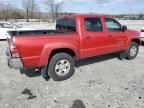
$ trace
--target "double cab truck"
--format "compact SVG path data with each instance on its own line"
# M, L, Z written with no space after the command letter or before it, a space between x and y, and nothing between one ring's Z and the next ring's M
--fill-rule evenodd
M65 80L72 76L75 70L75 61L91 57L102 55L113 53L118 53L121 59L126 59L130 60L134 59L137 55L139 50L139 46L141 42L140 39L140 33L136 31L127 29L127 26L123 26L116 20L112 16L97 15L75 14L73 15L66 15L58 19L56 25L56 30L40 30L18 31L9 31L10 36L7 40L9 45L7 52L8 60L8 64L10 68L20 69L24 68L29 69L41 69L42 77L46 77L50 76L53 80L58 81Z

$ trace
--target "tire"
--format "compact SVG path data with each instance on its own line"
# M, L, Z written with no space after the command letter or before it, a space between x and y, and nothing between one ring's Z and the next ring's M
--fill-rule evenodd
M138 43L134 42L132 42L129 49L128 48L126 59L131 60L135 58L136 58L137 55L139 51L139 47Z
M141 45L144 46L144 41L143 42L142 40Z
M69 78L73 75L75 70L74 67L74 58L68 54L66 53L59 53L57 54L56 54L52 57L48 66L48 75L55 81L61 81L65 80Z

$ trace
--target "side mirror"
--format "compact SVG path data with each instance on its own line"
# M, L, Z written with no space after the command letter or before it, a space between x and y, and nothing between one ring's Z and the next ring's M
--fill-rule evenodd
M144 32L144 29L141 29L141 32Z
M127 29L127 26L125 25L123 27L122 25L122 30L124 33Z

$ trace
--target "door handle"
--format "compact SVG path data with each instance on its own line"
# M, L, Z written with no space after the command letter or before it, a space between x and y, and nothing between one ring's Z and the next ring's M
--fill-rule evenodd
M113 35L109 35L107 36L111 38L112 36Z
M91 36L86 36L85 40L86 39L91 39Z

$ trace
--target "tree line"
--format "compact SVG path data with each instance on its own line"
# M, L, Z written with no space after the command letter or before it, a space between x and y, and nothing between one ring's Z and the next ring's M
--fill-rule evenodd
M11 19L16 19L14 20L21 19L26 19L27 22L33 19L42 19L46 21L50 19L54 22L59 16L65 14L70 14L68 13L62 13L64 1L60 0L44 0L43 4L47 7L47 13L41 12L41 6L35 1L37 0L21 0L21 4L22 8L20 9L15 5L14 5L9 2L2 2L2 0L0 0L0 20L4 20L7 21ZM137 14L139 15L134 15L134 17L129 16L127 15L115 15L114 17L122 19L126 18L126 16L128 16L127 20L128 19L139 20L144 20L144 14Z
M39 4L35 1L37 0L21 0L22 8L23 9L20 9L17 7L8 2L4 2L4 3L0 1L0 17L1 21L2 19L6 21L8 21L10 19L16 19L14 20L21 19L26 19L27 22L31 20L32 19L38 19L47 18L46 14L45 14L41 12ZM50 19L52 19L53 22L58 18L61 13L62 7L64 2L63 1L53 0L45 0L44 3L46 6L48 11L47 14L48 15Z

